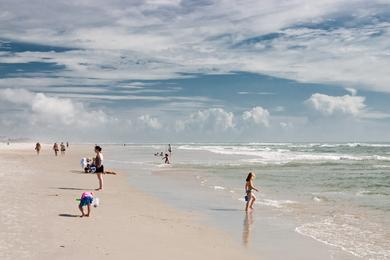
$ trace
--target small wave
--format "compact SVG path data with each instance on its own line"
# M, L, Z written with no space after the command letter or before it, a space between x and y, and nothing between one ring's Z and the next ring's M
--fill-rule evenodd
M375 165L372 167L381 169L390 168L390 165Z
M389 193L377 191L361 190L363 191L359 191L354 195L359 196L386 196L390 195Z
M277 149L268 147L237 146L198 146L184 145L177 148L184 150L206 151L217 154L224 155L242 156L249 157L253 157L255 158L241 159L238 161L249 163L272 164L285 164L291 162L316 162L339 161L367 161L371 160L376 161L390 161L390 157L378 155L359 155L345 154L317 152L297 151L278 147Z
M214 186L212 187L216 190L225 190L225 187L221 186Z
M156 166L156 167L163 168L171 168L172 167L171 164L159 164L157 165Z
M361 258L368 259L388 259L390 256L390 244L383 234L373 226L373 230L363 229L359 219L354 218L350 216L338 216L336 217L330 217L318 222L308 223L295 228L295 231L300 234L314 239L322 243L340 248L344 251ZM371 225L363 225L367 227Z
M256 200L255 204L272 207L275 208L279 208L277 209L285 208L287 205L296 204L299 202L288 200L277 200L265 199L259 200L260 199ZM238 200L245 202L245 199L243 198L239 198Z

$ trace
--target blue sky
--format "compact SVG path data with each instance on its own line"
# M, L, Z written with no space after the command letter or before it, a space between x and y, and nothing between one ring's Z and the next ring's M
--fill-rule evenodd
M216 142L307 141L390 141L390 72L390 3L386 1L329 0L309 1L302 0L280 1L227 1L219 0L189 1L185 0L115 1L16 1L0 0L0 136L23 137L50 141L60 139L97 142Z

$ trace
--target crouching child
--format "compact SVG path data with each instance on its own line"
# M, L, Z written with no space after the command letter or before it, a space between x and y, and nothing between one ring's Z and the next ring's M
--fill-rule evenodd
M93 203L94 198L93 197L93 193L91 192L84 192L81 197L80 200L79 208L82 214L80 217L89 217L90 215L91 210L91 206ZM87 208L87 214L85 214L84 209L85 205Z

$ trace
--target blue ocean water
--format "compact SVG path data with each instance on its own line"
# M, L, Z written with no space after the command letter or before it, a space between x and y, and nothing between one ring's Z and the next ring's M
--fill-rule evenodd
M390 144L382 143L253 143L249 144L173 144L172 164L168 166L162 163L161 157L153 155L157 152L167 152L167 145L144 145L108 146L105 153L109 155L108 163L124 171L132 172L129 181L146 192L150 192L178 207L195 211L203 212L218 220L220 225L235 232L242 232L242 243L247 244L250 239L253 247L265 247L260 232L246 232L250 230L265 230L264 224L269 218L275 229L290 230L296 236L301 236L344 252L348 255L368 259L390 259ZM260 188L254 216L245 215L242 210L244 205L243 198L244 179L250 170L257 174L255 184ZM236 230L230 226L240 226ZM131 169L138 169L135 174ZM256 224L263 227L256 229ZM240 225L232 224L240 221Z

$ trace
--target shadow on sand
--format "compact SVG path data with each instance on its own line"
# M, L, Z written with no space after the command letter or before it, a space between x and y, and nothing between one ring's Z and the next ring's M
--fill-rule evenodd
M82 174L86 174L84 171L80 170L70 170L71 173Z
M81 188L67 187L56 187L56 189L65 190L71 190L82 191L91 190L89 189Z
M81 215L72 214L68 214L64 213L66 214L59 214L60 217L68 217L75 218L80 216Z
M238 211L236 212L240 211L244 211L242 209L226 208L210 208L210 210L217 211L224 211L229 212Z

